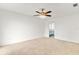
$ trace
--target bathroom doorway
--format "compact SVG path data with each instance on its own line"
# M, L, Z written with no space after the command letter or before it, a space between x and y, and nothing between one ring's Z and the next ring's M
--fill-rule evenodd
M50 23L49 26L49 37L54 37L55 27L55 23Z

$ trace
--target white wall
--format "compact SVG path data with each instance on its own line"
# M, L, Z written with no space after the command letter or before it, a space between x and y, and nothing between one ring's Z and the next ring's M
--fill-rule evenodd
M79 14L75 14L77 15L66 16L68 17L63 17L55 19L55 38L67 41L75 42L79 43Z
M44 29L45 26L43 25L45 25L43 21L44 20L38 19L40 18L36 18L33 16L34 17L19 14L15 12L5 11L7 10L1 10L0 8L0 45L3 45L15 43L26 40L28 40L36 38L43 37L44 35L44 31L45 27Z
M48 37L49 37L49 22L47 21L45 21L45 36Z

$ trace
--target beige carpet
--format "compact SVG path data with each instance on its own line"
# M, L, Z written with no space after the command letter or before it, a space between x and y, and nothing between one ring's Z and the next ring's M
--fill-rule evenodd
M58 55L67 54L65 55L74 54L79 54L79 44L68 42L64 41L51 38L40 38L38 39L28 40L28 41L20 43L10 45L2 47L1 49L0 47L0 54L3 55L3 54L6 55L6 54L9 55Z

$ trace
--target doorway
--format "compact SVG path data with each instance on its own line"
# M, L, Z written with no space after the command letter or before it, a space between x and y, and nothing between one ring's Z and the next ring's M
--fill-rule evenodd
M49 26L49 37L54 37L55 27L55 23L50 23Z

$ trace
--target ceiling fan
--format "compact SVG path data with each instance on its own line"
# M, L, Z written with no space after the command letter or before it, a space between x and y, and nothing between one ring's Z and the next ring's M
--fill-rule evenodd
M40 10L36 11L34 11L38 14L33 16L45 16L50 17L52 16L48 14L52 12L53 11L49 11L43 8Z

